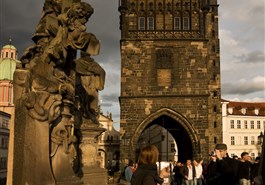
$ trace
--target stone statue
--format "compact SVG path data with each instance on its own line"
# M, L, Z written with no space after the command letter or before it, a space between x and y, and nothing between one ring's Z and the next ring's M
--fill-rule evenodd
M97 151L96 138L104 131L98 127L98 91L104 89L105 73L103 68L95 62L91 56L99 53L100 44L96 36L91 33L86 32L86 28L85 24L93 13L93 8L87 3L76 0L45 0L43 8L43 12L33 37L34 44L25 50L21 59L22 63L22 68L15 71L14 78L14 84L16 111L15 116L15 139L14 155L19 155L23 157L24 162L20 165L18 161L14 161L15 166L13 174L13 180L14 184L28 184L32 185L61 184L67 185L88 183L88 179L82 178L87 171L81 167L84 166L89 167L94 161L88 164L84 164L88 159L85 149L92 148L94 153L90 156L97 156ZM76 60L77 50L81 50L81 58ZM81 107L75 107L78 103ZM88 144L92 141L92 145ZM105 184L105 181L100 183Z
M80 102L80 106L81 106L80 110L82 113L83 120L88 120L84 122L88 124L90 123L88 122L98 124L97 118L99 114L98 97L98 91L103 89L104 88L105 78L105 72L103 68L90 57L90 55L83 51L81 51L81 56L76 62L76 73L77 71L76 80L76 87L77 93L75 93L79 95Z

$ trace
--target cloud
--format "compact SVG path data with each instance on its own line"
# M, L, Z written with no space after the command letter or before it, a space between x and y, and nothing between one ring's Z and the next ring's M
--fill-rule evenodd
M234 81L233 83L223 83L222 86L222 92L224 95L231 94L245 95L261 91L265 92L265 77L263 76L258 76L251 80L243 79L242 79L238 81Z
M117 93L112 93L110 94L105 94L101 96L101 100L104 102L113 102L113 101L117 102L118 100L119 94Z
M114 105L111 103L101 103L100 106L103 107L112 107Z
M259 50L254 50L256 51L252 51L246 54L242 54L241 56L237 56L234 58L238 58L240 62L251 63L264 63L265 59L265 57L264 52L263 52Z

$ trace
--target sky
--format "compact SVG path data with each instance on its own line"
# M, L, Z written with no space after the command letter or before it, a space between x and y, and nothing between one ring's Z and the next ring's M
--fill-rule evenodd
M218 0L219 8L219 27L220 49L221 77L221 98L232 101L259 102L265 102L265 46L264 42L265 26L264 14L265 8L265 0ZM98 56L92 57L106 70L106 78L104 90L100 91L100 104L103 114L112 113L115 128L119 131L119 119L120 109L119 105L120 85L120 50L119 46L120 40L118 0L82 0L88 2L94 9L94 13L87 24L87 32L94 33L101 43L101 50ZM25 48L34 43L31 39L41 15L44 0L0 0L0 48L8 43L9 37L12 37L12 43L18 50L20 58Z

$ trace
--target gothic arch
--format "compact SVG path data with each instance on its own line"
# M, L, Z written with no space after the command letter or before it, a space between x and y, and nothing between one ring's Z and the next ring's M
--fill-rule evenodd
M135 148L137 144L139 138L141 134L147 126L151 123L156 119L162 116L166 116L170 117L180 124L185 130L187 132L192 144L193 151L196 151L200 153L199 140L195 129L187 119L181 114L169 108L163 108L158 110L144 119L138 126L135 131L132 137L130 142L131 146Z

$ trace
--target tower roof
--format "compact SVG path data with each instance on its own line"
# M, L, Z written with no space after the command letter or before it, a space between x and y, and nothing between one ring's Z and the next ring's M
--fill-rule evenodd
M17 59L17 52L18 54L16 47L11 44L11 37L8 44L2 47L0 59L0 80L13 80L13 74L15 71L17 64L22 63L18 60Z
M13 80L13 74L15 71L17 64L21 63L20 61L15 59L9 58L0 58L0 80Z
M10 44L8 44L4 46L3 45L2 49L9 49L18 50L15 48L16 47Z

